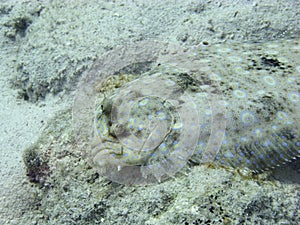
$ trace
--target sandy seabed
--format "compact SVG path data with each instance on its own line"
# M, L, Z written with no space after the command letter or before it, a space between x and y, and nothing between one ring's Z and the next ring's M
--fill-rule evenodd
M270 213L264 207L264 201L276 208L280 205L271 201L282 201L284 206L291 204L298 207L290 209L295 215L282 214L282 220L275 221L276 224L297 224L284 218L299 218L299 181L292 177L290 182L270 184L262 184L233 177L228 173L218 169L206 172L198 168L194 169L190 175L185 178L165 183L160 186L145 188L139 188L112 186L114 193L108 191L107 182L103 178L95 182L105 190L101 201L101 192L92 194L83 193L83 198L77 198L79 202L90 197L96 198L81 210L73 209L68 200L62 201L49 200L49 209L54 209L53 214L47 210L47 194L28 181L22 158L23 151L37 141L43 134L43 128L57 120L50 120L58 113L71 108L73 101L73 90L84 71L98 58L104 53L118 45L141 40L150 39L173 42L177 44L187 46L198 45L204 42L212 43L263 42L285 38L299 38L300 8L299 1L249 1L245 0L233 1L141 1L68 1L0 1L0 33L1 47L0 76L1 93L0 102L1 131L0 152L0 224L169 224L204 224L210 224L214 220L197 219L196 215L200 212L196 203L188 200L194 199L187 192L199 185L191 177L208 180L206 187L216 184L220 188L229 183L238 190L230 194L237 196L228 196L227 200L242 198L242 185L249 185L250 196L254 196L255 190L260 194L248 210L249 215L256 206L257 211L264 209L266 214ZM235 213L218 208L220 219L214 224L237 224L229 217ZM214 208L226 199L216 200L214 196L225 196L224 192L208 192L202 204L215 202ZM154 204L157 210L148 209L149 215L144 211L138 216L145 200L150 201L144 207ZM185 191L181 198L175 199L176 193L166 189L181 189ZM71 187L65 188L73 191L71 199L81 195L72 189L77 186L70 182ZM115 201L121 201L115 196L128 195L134 193L118 205ZM176 214L176 206L182 215L168 221L167 216ZM201 196L206 192L201 188L193 193ZM246 198L235 207L241 207L248 202ZM264 191L274 190L274 196L270 193L263 196ZM214 184L214 182L221 173L224 177ZM62 194L61 198L68 198L67 191ZM182 210L186 204L189 212ZM175 202L173 208L167 204ZM133 204L133 208L123 206ZM285 198L295 202L286 202ZM190 182L186 187L184 182ZM84 182L84 177L79 183Z

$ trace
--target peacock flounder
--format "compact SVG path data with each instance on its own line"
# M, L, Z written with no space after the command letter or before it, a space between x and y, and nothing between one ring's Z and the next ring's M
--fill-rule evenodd
M299 125L300 121L300 80L300 51L299 40L282 40L274 42L255 44L241 44L205 46L200 45L188 50L170 44L155 42L144 42L116 48L94 64L80 84L73 108L73 116L79 139L85 146L89 160L104 176L116 182L127 184L145 184L163 180L176 174L190 161L198 163L209 163L236 168L243 168L259 173L291 161L300 155Z

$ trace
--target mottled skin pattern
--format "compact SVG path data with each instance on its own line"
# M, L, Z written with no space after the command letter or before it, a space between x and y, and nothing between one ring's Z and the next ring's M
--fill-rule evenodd
M218 52L218 57L226 59L222 64L226 70L218 73L216 78L220 81L220 89L224 97L227 110L227 122L225 136L219 153L216 158L215 163L235 167L246 167L256 172L261 172L286 162L300 154L300 142L299 133L300 111L299 77L300 77L299 65L300 53L299 40L292 41L281 41L263 44L237 46L232 48L222 47L214 49Z
M281 41L259 44L241 44L206 46L200 46L184 51L176 49L165 54L160 55L147 71L127 75L120 72L112 79L108 77L97 89L94 106L94 127L90 157L92 164L101 170L109 179L114 173L107 171L117 167L116 173L124 167L133 167L141 173L137 175L146 178L152 175L158 180L175 174L184 167L188 160L198 163L213 163L217 165L248 169L254 172L259 172L276 167L289 161L300 155L300 140L299 136L300 108L299 80L300 72L300 53L299 40L283 40ZM112 179L118 182L123 182L114 177Z

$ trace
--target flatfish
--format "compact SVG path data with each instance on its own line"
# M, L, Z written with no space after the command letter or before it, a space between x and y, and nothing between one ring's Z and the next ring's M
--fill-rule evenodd
M145 184L159 182L175 175L191 162L198 164L211 163L217 166L246 169L254 173L260 173L284 164L300 156L300 79L300 43L298 39L248 44L246 43L207 45L205 44L188 48L179 47L173 44L148 41L118 47L96 62L79 84L73 108L73 118L78 140L85 144L85 151L89 161L102 175L113 181L124 184Z

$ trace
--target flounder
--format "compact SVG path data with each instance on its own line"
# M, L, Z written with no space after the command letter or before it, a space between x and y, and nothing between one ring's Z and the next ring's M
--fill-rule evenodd
M86 143L86 150L90 162L102 175L116 182L127 184L146 184L164 180L175 175L190 162L199 163L210 163L221 166L246 169L256 174L286 163L300 156L300 80L300 49L299 40L281 40L273 42L250 44L224 44L210 46L202 45L191 48L182 48L171 44L156 42L141 42L117 48L98 60L86 74L79 86L73 109L73 116L79 140Z

